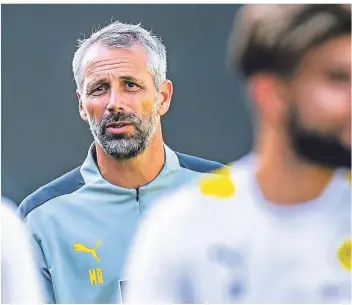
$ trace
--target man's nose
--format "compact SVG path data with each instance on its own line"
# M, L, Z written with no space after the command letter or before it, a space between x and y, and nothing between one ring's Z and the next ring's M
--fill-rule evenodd
M108 105L107 106L107 110L110 112L122 112L125 110L124 107L123 97L121 93L117 90L111 89L109 99Z

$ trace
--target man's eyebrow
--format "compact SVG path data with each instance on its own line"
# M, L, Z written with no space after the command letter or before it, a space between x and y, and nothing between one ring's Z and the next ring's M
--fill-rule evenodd
M108 82L108 79L103 77L104 78L91 79L93 80L88 81L87 86L87 90L88 92L92 90L96 87L106 82ZM117 77L114 79L124 80L122 81L127 81L131 82L136 83L142 87L145 87L145 83L141 80L134 77L130 75L125 75Z
M121 76L120 79L128 81L135 82L139 83L142 82L142 81L132 76L127 75L125 76Z

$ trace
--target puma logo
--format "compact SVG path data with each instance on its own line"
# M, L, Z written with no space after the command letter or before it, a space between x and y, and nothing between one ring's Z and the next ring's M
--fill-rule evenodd
M91 254L97 261L98 262L100 262L100 258L98 256L96 252L98 246L100 245L101 241L102 240L98 240L95 245L94 248L89 248L85 246L82 244L74 244L73 246L73 250L77 252L79 252L79 251Z

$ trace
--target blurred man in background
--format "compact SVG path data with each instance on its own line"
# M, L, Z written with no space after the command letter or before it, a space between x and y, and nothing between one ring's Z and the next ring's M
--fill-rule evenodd
M201 179L197 186L189 187L166 199L151 214L140 227L127 271L130 281L127 287L127 303L285 303L348 303L351 299L351 184L350 179L351 157L351 10L339 5L244 5L236 17L229 45L232 68L239 67L246 77L257 123L256 138L256 159L254 171L234 166L229 170L223 170L222 175L215 178Z
M13 207L9 204L9 200L2 198L0 208L1 232L1 304L25 303L36 304L43 304L38 275L35 268L34 257L27 231L16 215Z
M82 166L44 186L24 200L19 209L21 216L34 239L39 255L38 264L46 294L45 301L49 303L117 303L118 299L118 285L123 283L122 270L126 252L139 221L159 196L169 192L202 173L211 171L222 166L221 164L174 152L164 144L160 119L169 109L173 90L172 82L166 78L167 63L165 47L159 39L140 26L114 22L81 41L73 59L73 73L76 81L80 116L89 126L94 138L94 143L90 148L87 157Z

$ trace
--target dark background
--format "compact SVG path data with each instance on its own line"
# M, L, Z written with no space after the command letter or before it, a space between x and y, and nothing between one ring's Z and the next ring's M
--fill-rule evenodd
M163 129L165 141L174 150L226 163L237 159L249 151L252 139L250 118L245 101L245 92L243 82L227 70L225 57L227 38L233 22L233 18L238 5L116 5L1 5L2 65L1 101L2 139L1 163L2 174L1 185L3 194L18 203L34 190L82 163L92 140L88 127L79 117L71 64L77 39L89 34L94 26L103 26L113 19L125 22L139 23L162 38L168 52L168 77L174 82L174 94L171 108L163 119Z

